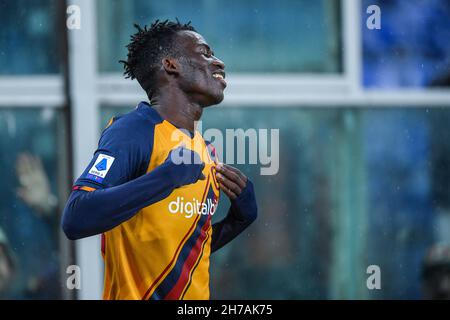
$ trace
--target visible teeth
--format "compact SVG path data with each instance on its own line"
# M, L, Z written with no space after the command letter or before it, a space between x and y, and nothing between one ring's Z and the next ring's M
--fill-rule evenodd
M214 79L215 78L218 78L223 80L224 78L222 74L218 74L217 73L213 74Z

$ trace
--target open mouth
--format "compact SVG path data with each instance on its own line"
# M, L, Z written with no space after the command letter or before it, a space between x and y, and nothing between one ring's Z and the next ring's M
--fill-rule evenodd
M218 79L220 81L226 86L225 76L225 72L223 71L216 71L212 73L213 78Z

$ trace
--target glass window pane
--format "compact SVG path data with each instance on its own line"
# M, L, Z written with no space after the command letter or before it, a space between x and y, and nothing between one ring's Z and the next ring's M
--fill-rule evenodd
M272 176L261 176L260 171L261 165L236 165L254 181L259 207L259 219L238 238L212 256L211 275L211 298L252 299L365 299L415 299L425 297L423 275L426 270L423 261L432 246L438 243L450 244L448 229L450 225L450 128L450 109L402 108L364 109L341 108L267 108L249 107L243 108L215 107L205 111L202 120L202 132L215 127L226 135L226 129L280 129L279 172ZM366 286L368 265L379 265L382 276L382 290L368 290ZM131 108L102 108L102 127L112 115L128 112ZM224 195L213 219L218 222L226 213L229 204ZM446 273L435 273L435 277L445 277Z
M439 199L436 192L448 187L448 182L444 182L434 171L438 170L444 176L448 170L448 158L445 154L450 146L444 137L448 137L450 132L442 120L449 119L450 110L406 109L369 110L363 114L364 156L366 160L365 166L368 192L367 205L368 210L367 225L367 260L381 267L383 279L383 290L374 290L372 297L377 298L416 299L423 297L421 276L422 272L422 261L433 242L447 240L435 231L440 222L438 218L443 214L448 217L440 208L449 206L450 193ZM439 143L435 139L443 139Z
M100 71L121 71L121 66L117 61L125 58L127 53L125 46L128 44L130 35L134 32L133 23L148 24L157 19L173 19L177 17L183 22L191 21L194 26L205 38L213 48L217 56L225 62L229 71L242 72L286 72L341 73L340 30L339 2L326 0L316 1L303 0L297 1L278 1L262 0L240 1L236 0L228 1L180 1L174 0L164 1L128 0L98 0L99 54Z
M348 238L358 226L348 226L335 220L341 215L344 220L356 207L347 211L342 208L348 204L344 198L356 190L344 183L350 160L358 161L359 155L350 149L350 135L345 132L346 114L336 109L262 108L223 108L208 109L204 114L203 127L208 128L220 128L224 133L226 129L280 129L279 148L279 172L272 176L261 176L259 165L235 165L254 180L260 213L257 222L235 241L213 255L211 270L211 291L214 298L287 299L310 299L329 298L337 282L336 276L342 267L335 254L348 244ZM214 219L219 219L225 215L229 205L225 196ZM361 262L349 251L346 258L356 264ZM338 146L350 153L343 155ZM339 184L341 194L335 192ZM340 231L333 236L335 228Z
M436 86L450 86L450 43L444 39L450 39L450 2L446 0L435 0L431 1L413 0L409 1L397 0L363 0L362 5L362 17L366 17L362 20L363 52L363 60L364 66L363 79L365 87L381 87L386 88ZM371 5L379 5L381 12L381 29L369 30L366 26L366 19L370 16L366 12L367 7Z
M65 144L65 134L63 113L54 109L40 108L22 108L18 109L0 108L0 167L2 183L0 185L0 265L0 298L9 299L53 299L62 298L63 285L60 280L61 248L59 240L60 230L59 222L62 202L58 200L65 198L68 194L61 194L65 189L67 193L68 171Z
M274 176L260 176L258 170L249 165L241 167L254 179L258 195L260 214L258 221L241 238L213 256L212 291L216 298L355 298L414 299L424 297L422 274L424 270L423 259L434 243L450 243L448 228L450 219L449 166L450 131L448 127L450 109L411 109L407 108L377 109L314 109L216 108L204 112L204 127L227 128L280 128L280 172ZM373 264L378 265L382 273L382 290L366 290L366 268ZM222 203L221 211L228 207Z
M58 73L60 69L60 60L59 49L57 41L58 35L62 33L57 28L57 4L58 0L38 0L34 1L24 0L6 1L2 0L0 3L0 19L2 27L0 29L0 74L7 75L39 74L50 73Z

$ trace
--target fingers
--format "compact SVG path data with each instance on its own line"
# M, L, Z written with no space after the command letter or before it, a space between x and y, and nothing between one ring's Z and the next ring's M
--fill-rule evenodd
M247 181L247 177L238 169L226 164L220 163L216 165L216 176L219 182L220 189L223 190L228 197L233 200L237 198L242 192L242 191L246 186Z
M237 197L238 196L231 191L225 188L224 189L221 185L220 189L225 192L225 193L231 200L235 200Z
M235 182L226 177L218 171L216 175L219 182L220 187L230 198L234 199L241 194L242 190L241 186L239 185Z
M238 175L243 182L246 183L248 178L242 172L236 168L226 164L222 164L223 167L232 172L233 172Z
M43 171L43 167L42 162L39 157L31 155L32 154L26 153L20 153L16 161L16 171L18 175L31 175L36 173L37 172L41 172Z
M237 169L228 165L224 164L219 164L216 166L216 170L223 175L228 179L235 183L242 189L244 189L246 185L247 177L244 175Z
M222 191L225 192L225 193L229 198L233 200L237 198L238 196L223 183L220 183L219 182L219 186ZM219 181L220 182L220 178Z

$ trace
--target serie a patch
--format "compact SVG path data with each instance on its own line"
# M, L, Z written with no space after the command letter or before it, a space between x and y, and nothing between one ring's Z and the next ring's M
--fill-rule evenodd
M99 154L95 162L91 168L85 178L101 183L106 176L111 167L111 166L115 159L114 157L103 154Z

